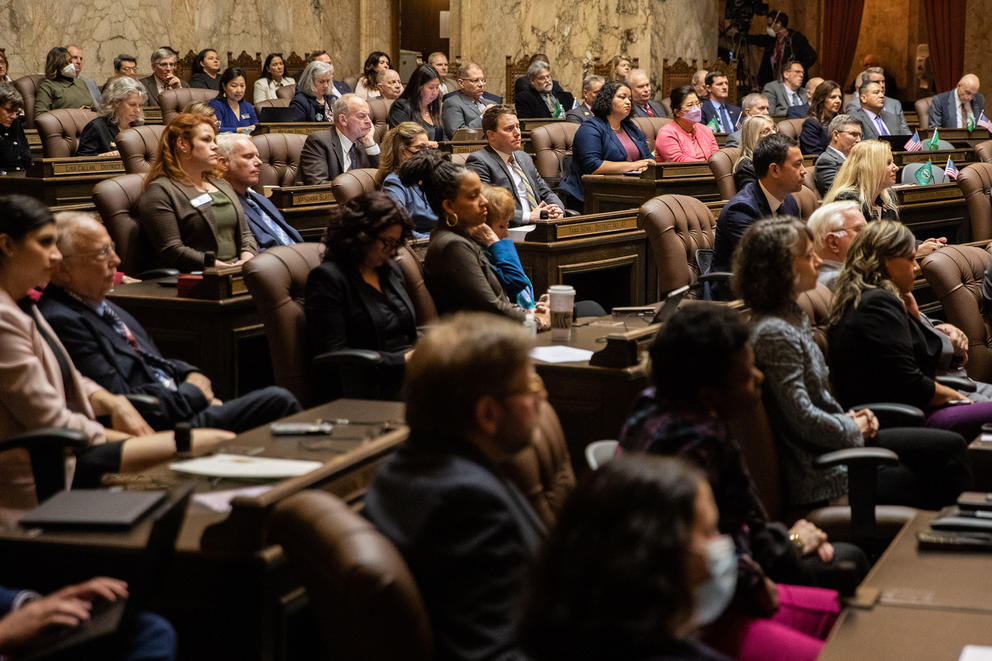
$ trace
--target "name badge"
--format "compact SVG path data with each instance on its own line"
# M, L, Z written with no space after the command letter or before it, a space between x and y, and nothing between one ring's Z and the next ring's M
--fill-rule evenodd
M248 115L241 115L240 118L242 120L246 120L250 118Z
M208 193L204 193L191 200L191 204L195 207L200 207L211 202L211 197Z

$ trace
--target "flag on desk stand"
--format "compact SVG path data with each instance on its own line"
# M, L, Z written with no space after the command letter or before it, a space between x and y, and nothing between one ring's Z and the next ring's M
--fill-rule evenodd
M970 134L973 131L976 125L975 119L973 115L969 114L966 121L966 128Z
M933 183L933 175L932 164L929 159L924 165L918 168L914 176L917 182L921 185L927 185Z
M939 144L938 129L935 127L933 135L930 139L926 144L928 151L934 151L939 149Z
M959 172L949 156L945 165L945 175L950 179L956 180Z
M912 152L921 151L922 147L922 143L920 139L918 131L914 131L914 133L910 140L904 145L904 150Z
M738 117L738 119L735 125L735 131L737 131L741 129L743 123L746 118L744 112L741 112Z
M713 133L720 133L720 127L717 118L713 117L706 125Z
M986 115L984 111L982 111L976 125L992 132L992 123Z

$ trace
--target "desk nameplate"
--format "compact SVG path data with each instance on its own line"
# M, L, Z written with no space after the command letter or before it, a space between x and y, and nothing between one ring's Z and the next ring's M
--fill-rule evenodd
M97 157L70 157L68 158L48 158L34 159L29 169L29 176L36 177L62 177L95 174L109 174L124 173L123 163L119 158Z
M941 184L922 186L915 186L904 188L898 188L894 189L900 206L911 203L931 201L946 200L963 199L959 187L953 183Z
M973 162L974 160L974 151L970 148L960 148L951 150L921 151L914 152L906 151L897 151L892 153L894 162L899 166L903 166L909 163L923 163L929 160L935 165L943 167L949 156L956 166Z
M702 161L701 162L683 163L655 163L649 164L645 170L641 173L640 178L650 180L673 179L695 177L712 177L712 173L707 163Z
M619 232L638 229L636 216L619 219L612 219L556 225L556 239L575 238L597 234Z
M932 137L934 130L938 130L938 139L942 139L950 142L959 141L974 140L978 141L991 139L989 131L983 128L977 127L970 133L967 129L955 128L919 129L918 133L922 142Z
M270 199L277 208L281 209L321 205L333 205L336 201L329 183L312 186L305 186L278 187L270 189Z
M333 127L333 124L325 122L290 122L288 123L260 123L256 125L252 135L258 135L270 133L288 133L308 135L321 131L328 130Z

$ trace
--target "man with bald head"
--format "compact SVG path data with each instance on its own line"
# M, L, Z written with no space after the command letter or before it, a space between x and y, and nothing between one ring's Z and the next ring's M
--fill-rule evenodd
M380 147L375 142L373 124L367 102L356 94L345 94L333 104L334 125L328 130L313 132L305 141L300 156L300 176L305 185L310 185L330 182L341 173L358 168L378 168Z
M980 84L979 78L973 74L966 74L959 81L956 88L934 96L931 105L928 115L930 127L951 128L967 128L975 126L985 109L984 96L979 92Z
M660 104L652 100L653 89L649 77L644 69L633 69L627 74L626 83L631 91L632 112L630 117L666 117L667 115Z
M709 70L701 69L695 72L691 80L691 85L699 101L702 102L709 98L709 92L706 86L705 80Z

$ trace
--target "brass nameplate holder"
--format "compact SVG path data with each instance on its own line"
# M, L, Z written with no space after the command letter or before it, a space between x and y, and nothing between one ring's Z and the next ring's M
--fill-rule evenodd
M33 177L57 177L99 174L112 174L124 172L123 163L119 157L92 156L92 157L49 158L35 159L29 169L29 175Z
M938 138L946 140L950 142L956 141L973 140L986 140L990 139L990 134L987 129L976 127L973 131L969 132L963 128L937 128L938 134ZM919 136L922 142L932 137L934 129L919 129Z
M963 197L959 188L955 183L948 183L944 184L935 184L894 189L900 206L913 203L948 200L962 200Z
M283 209L299 207L335 204L335 200L330 183L305 186L294 186L276 187L271 189L270 199L277 208Z
M243 278L242 266L227 266L204 268L202 279L189 293L190 297L195 298L214 300L220 300L237 296L250 294Z
M591 235L634 230L638 229L636 216L621 219L603 220L563 224L557 224L556 229L556 239L574 238Z
M897 165L902 166L908 163L925 163L928 159L935 165L943 166L949 156L954 161L956 165L963 163L969 163L973 161L973 150L969 148L960 148L951 150L921 151L916 152L902 151L893 152L893 157L894 161Z
M640 178L653 181L658 180L676 179L694 177L712 177L712 173L706 162L694 162L690 163L649 163L645 171L641 173Z
M287 122L285 123L260 123L256 125L252 135L257 135L271 133L292 133L296 134L309 135L322 130L328 130L334 125L328 122Z
M528 233L525 238L527 242L550 243L560 240L577 238L594 235L637 230L637 209L631 208L626 210L573 216L537 221L535 229Z

